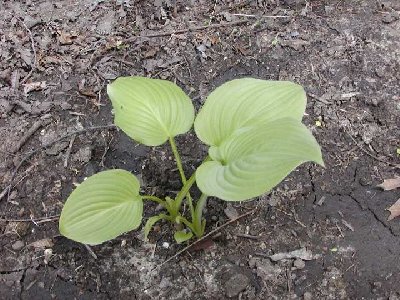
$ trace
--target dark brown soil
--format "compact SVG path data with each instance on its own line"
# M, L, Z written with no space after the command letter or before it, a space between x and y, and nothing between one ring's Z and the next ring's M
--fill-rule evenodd
M12 189L0 198L0 299L227 299L400 299L400 219L389 221L387 208L399 198L400 190L382 192L376 185L399 174L400 122L400 2L396 0L337 0L180 1L166 0L70 1L1 1L0 38L0 192L12 182ZM57 218L64 202L74 185L85 177L105 169L121 167L143 178L143 192L173 196L180 188L179 176L167 146L151 149L137 144L113 128L81 132L44 148L51 141L82 128L112 124L111 106L105 91L105 85L117 76L142 75L176 81L191 97L197 109L211 90L230 79L248 76L266 79L292 80L303 85L308 93L307 115L304 120L322 146L326 169L305 163L269 194L250 202L229 204L212 198L207 207L207 233L230 220L228 216L245 214L255 208L254 212L221 229L197 250L185 252L165 264L162 263L184 247L173 242L169 225L161 223L151 235L150 242L144 242L140 231L128 233L110 242L89 249L58 235ZM187 173L192 173L206 154L206 149L197 142L194 133L177 138ZM312 257L274 261L270 255L299 249ZM33 150L39 150L24 161L13 180L12 175L21 160ZM158 209L150 204L145 211L146 219Z

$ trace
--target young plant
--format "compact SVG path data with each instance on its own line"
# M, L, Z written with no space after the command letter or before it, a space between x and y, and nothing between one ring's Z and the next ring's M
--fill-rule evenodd
M90 245L99 244L139 227L142 219L144 201L153 201L165 208L163 213L150 217L144 227L144 233L146 237L154 224L160 220L165 220L182 225L173 235L179 244L195 236L199 239L205 232L205 222L201 214L209 196L216 197L226 201L244 201L258 196L270 190L279 183L300 164L310 160L323 165L320 147L311 133L301 122L306 106L306 94L301 86L290 82L280 81L269 81L250 78L232 80L220 86L209 95L200 111L194 120L194 108L190 99L178 86L169 81L139 77L120 77L106 88L113 105L115 116L115 124L134 140L148 146L159 146L168 141L172 149L182 181L182 188L175 198L140 194L140 187L138 179L128 171L117 169L100 172L88 178L73 191L67 200L61 214L59 228L61 234L73 240ZM208 155L194 173L187 178L174 140L175 136L188 132L194 123L195 133L201 141L209 146ZM192 199L190 191L195 182L202 193L197 202ZM182 212L182 201L186 201L189 208L187 215Z

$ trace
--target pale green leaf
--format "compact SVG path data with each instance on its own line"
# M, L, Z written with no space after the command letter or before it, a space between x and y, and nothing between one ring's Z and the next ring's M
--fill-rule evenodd
M190 99L177 85L169 81L142 77L120 77L106 87L113 106L115 115L115 124L119 127L129 136L133 139L143 144L150 146L156 146L162 144L171 137L185 133L191 128L194 118L194 108Z
M245 127L237 131L218 146L212 146L209 150L209 154L212 160L202 164L196 171L196 182L201 191L205 194L229 201L241 201L258 196L270 190L280 182L293 170L299 165L307 161L313 161L323 166L323 162L319 145L308 129L298 120L287 118L277 120L264 124Z
M208 96L204 105L197 116L194 125L197 136L208 145L218 146L227 138L237 130L243 127L269 122L277 119L289 117L301 121L305 110L306 102L306 95L303 88L299 85L291 82L281 81L271 81L249 78L243 78L230 81L222 85L216 89Z
M161 214L159 215L153 216L148 219L144 227L144 239L147 240L148 234L149 234L151 230L154 225L154 224L163 219L167 219L167 216L163 214Z
M183 230L184 231L178 231L174 233L174 237L177 243L179 244L191 239L193 237L193 233L190 231L187 232Z
M100 172L90 177L78 186L71 194L63 207L59 222L59 227L60 233L70 239L86 244L95 245L112 239L126 232L138 228L141 222L143 210L143 202L139 194L139 182L136 177L129 172L124 170L117 169Z

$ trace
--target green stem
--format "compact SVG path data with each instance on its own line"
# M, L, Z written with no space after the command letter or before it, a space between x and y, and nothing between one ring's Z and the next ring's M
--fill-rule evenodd
M177 149L176 144L173 137L170 137L169 140L174 156L176 161L177 165L181 178L183 185L185 185L187 181L182 165L181 159L179 153Z
M195 234L199 237L201 237L203 234L202 217L202 213L205 206L206 205L208 196L204 194L202 194L199 199L196 205L195 211L195 215L193 220L195 230Z
M166 207L167 204L166 201L163 200L155 196L147 195L142 196L142 199L145 200L149 200L157 203L163 206L164 207Z
M175 199L175 205L177 213L179 211L183 200L186 195L187 194L194 183L196 179L195 177L195 173L194 172L183 187L181 191L180 191ZM193 208L193 204L191 204L191 213L192 221L195 217L195 211ZM212 159L208 156L206 156L202 163L203 163L208 161ZM189 206L190 204L193 201L190 201Z
M179 220L183 223L193 232L195 232L195 229L192 223L190 222L185 218L181 216Z
M184 198L188 193L190 189L194 183L196 178L195 179L195 174L194 172L190 178L189 178L180 191L175 199L175 209L177 213L180 209L182 202ZM194 212L193 213L194 215Z
M171 146L177 165L181 178L183 185L184 186L187 182L187 181L183 168L181 159L178 151L176 145L175 141L173 137L170 137L169 140ZM192 216L194 213L194 209L192 199L190 195L190 193L188 193L186 199L187 197L189 208ZM178 207L177 206L178 210L179 211L181 204L181 202Z

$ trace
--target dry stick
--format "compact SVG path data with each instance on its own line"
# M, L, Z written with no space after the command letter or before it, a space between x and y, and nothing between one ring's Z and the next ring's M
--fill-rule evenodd
M358 148L363 152L369 156L377 160L390 166L392 166L396 168L400 168L400 165L397 165L393 163L385 161L385 160L379 158L363 148L363 147L359 145L350 133L346 132L352 140L357 147Z
M26 82L36 68L37 60L37 55L35 47L33 35L31 31L27 26L21 18L21 22L25 28L29 35L34 56L34 60L32 64L31 65L31 69L27 75L25 76L21 82L22 84Z
M52 141L47 144L40 147L28 153L19 163L14 170L11 177L10 182L4 189L0 194L0 201L7 193L8 197L9 197L13 182L19 169L20 169L23 164L35 154L40 151L45 149L50 146L66 138L89 131L93 131L95 130L116 128L116 126L114 125L103 125L101 126L95 126L82 129L71 132Z
M96 261L98 257L97 256L94 252L89 245L85 244L84 245L85 247L88 251L91 256L92 256Z
M331 103L323 99L322 99L316 95L311 93L308 93L309 96L314 99L317 100L317 101L327 105L330 105Z
M76 134L72 136L67 150L64 162L64 168L67 168L68 164L68 162L72 149L72 147L76 137Z
M238 237L239 237L255 240L257 240L261 237L253 235L245 234L244 234L239 233L235 235Z
M201 26L191 27L184 29L173 31L158 33L146 35L136 36L129 38L125 39L124 42L129 42L134 41L138 38L150 38L168 36L172 35L185 33L191 31L197 31L205 29L223 27L230 26L234 26L244 24L250 22L247 20L239 20L241 21L229 22L221 23L217 24L213 24Z
M35 122L25 134L19 141L15 147L10 151L14 154L27 142L27 141L40 127L48 125L51 121L50 119L47 119L43 120L39 120Z
M176 258L189 249L195 245L199 243L205 239L216 233L227 226L249 215L254 213L258 208L258 206L250 211L237 217L237 218L231 220L218 227L194 242L186 247L179 251L174 255L169 258L153 269L153 270L159 268L165 264Z
M38 224L51 221L58 220L60 215L53 215L53 216L34 218L18 219L4 218L0 218L0 221L7 222L35 222Z
M244 17L259 18L290 18L291 16L282 15L268 16L262 15L246 14L236 13L238 14L231 14L234 16Z

